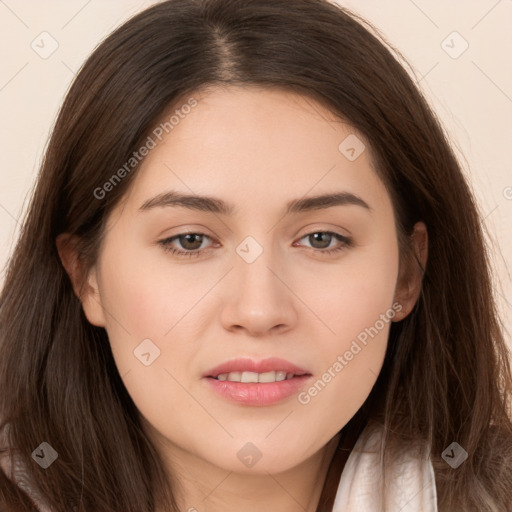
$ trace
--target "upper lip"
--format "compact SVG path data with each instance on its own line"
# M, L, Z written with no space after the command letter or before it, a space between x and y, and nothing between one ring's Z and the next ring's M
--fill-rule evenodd
M261 360L255 360L248 358L238 358L227 361L207 371L203 376L216 378L218 375L233 372L248 372L263 373L273 371L282 371L296 375L310 375L307 371L290 362L280 358L272 357Z

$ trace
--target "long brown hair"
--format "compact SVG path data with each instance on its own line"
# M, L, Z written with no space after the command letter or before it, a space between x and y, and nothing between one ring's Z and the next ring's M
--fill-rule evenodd
M408 256L407 239L416 221L424 221L429 231L429 256L423 279L422 292L413 312L402 321L392 324L384 366L368 399L343 430L357 433L370 419L385 425L385 458L391 460L398 451L421 440L429 443L436 476L439 510L510 511L512 482L512 427L509 401L512 388L510 361L493 297L488 253L477 206L440 124L412 80L375 28L349 11L323 0L168 0L145 10L118 28L88 58L68 92L54 128L20 236L8 266L0 306L0 428L9 423L9 442L36 486L55 511L154 512L157 507L178 511L173 492L176 476L167 474L157 451L146 436L136 408L124 386L113 359L106 331L89 323L56 251L56 236L65 232L79 236L78 252L85 267L94 264L108 214L124 195L137 171L137 165L100 199L95 194L136 152L163 114L203 87L218 84L254 84L296 91L320 102L363 135L371 151L375 168L393 200L402 257ZM0 471L0 506L3 511L28 511L33 508L27 494ZM330 467L318 510L330 510L339 479L339 465ZM30 456L42 442L47 442L58 452L58 460L43 472ZM453 470L440 455L454 441L468 452L468 460Z

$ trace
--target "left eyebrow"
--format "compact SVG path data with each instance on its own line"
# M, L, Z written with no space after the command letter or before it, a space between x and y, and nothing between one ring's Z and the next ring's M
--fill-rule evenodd
M368 203L358 196L349 192L339 192L337 193L325 194L298 199L291 201L287 204L286 214L295 213L300 213L312 210L325 209L337 206L354 205L359 206L372 212L372 208L368 204Z
M192 195L185 194L175 191L168 191L147 200L140 206L139 211L146 211L158 207L183 207L193 210L225 215L229 216L234 213L235 207L232 203L228 203L221 199L212 196ZM354 194L349 192L338 192L291 200L287 204L285 210L285 215L302 213L313 210L325 209L337 206L354 205L359 206L369 211L373 211L366 201Z

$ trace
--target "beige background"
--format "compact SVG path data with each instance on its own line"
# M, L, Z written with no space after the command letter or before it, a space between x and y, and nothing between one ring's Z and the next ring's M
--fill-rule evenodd
M512 348L512 283L510 272L512 256L512 169L509 148L512 142L512 0L394 0L385 2L381 0L340 0L340 4L352 9L375 25L389 42L399 50L413 67L416 80L441 118L462 161L480 205L484 223L489 231L494 250L496 292L503 318L508 331L507 338ZM76 71L100 40L131 15L156 2L152 1L88 0L0 0L0 43L2 50L0 73L0 133L2 164L0 168L0 287L3 281L4 267L19 229L19 220L31 189L57 110Z

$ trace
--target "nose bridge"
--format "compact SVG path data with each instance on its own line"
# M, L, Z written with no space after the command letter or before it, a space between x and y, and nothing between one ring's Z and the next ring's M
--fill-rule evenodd
M239 291L248 296L257 296L261 293L268 295L270 291L271 296L265 298L272 301L273 296L281 293L280 287L283 286L277 278L275 268L280 268L276 252L272 246L271 233L266 233L262 241L263 235L258 235L260 242L254 236L250 235L244 238L236 248L236 252L238 256L235 264L237 277L240 281L241 288L246 288Z
M223 320L227 329L236 326L243 327L254 334L258 332L263 333L276 326L290 325L296 318L292 299L287 295L291 295L282 281L286 282L286 276L282 275L282 265L278 257L278 251L273 250L271 232L264 235L248 235L236 247L236 255L232 278L235 282L229 295L231 296L224 307Z

